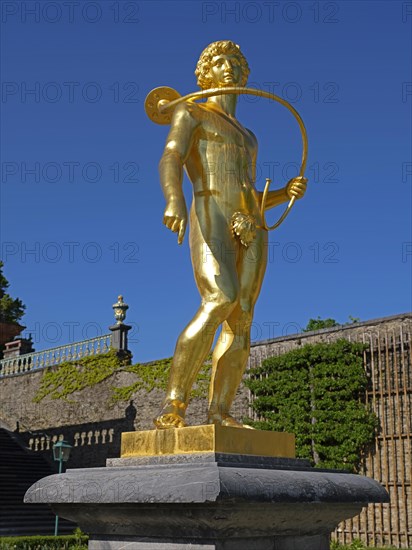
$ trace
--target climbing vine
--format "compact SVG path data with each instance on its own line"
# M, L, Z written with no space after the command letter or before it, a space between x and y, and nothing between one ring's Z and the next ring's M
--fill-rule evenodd
M75 362L65 362L60 364L58 368L50 367L45 370L39 389L33 401L38 403L47 396L53 399L67 399L71 395L88 387L92 387L108 378L118 371L134 373L137 379L130 385L112 388L112 402L127 401L139 390L143 390L148 393L156 389L166 389L172 358L163 359L152 363L127 365L127 359L121 360L115 351L111 349L109 353L79 359ZM195 386L192 391L191 397L206 397L208 389L210 374L210 358L201 369Z
M130 385L118 388L114 388L113 393L113 401L127 401L132 397L134 393L140 390L144 390L148 392L158 389L165 390L166 388L172 361L172 357L154 362L143 364L136 364L126 368L125 371L134 373L137 379ZM210 361L207 361L202 367L197 378L196 384L191 393L191 397L206 397L208 389L210 376Z
M126 359L121 360L114 349L105 354L85 357L74 362L65 362L58 365L58 368L50 367L45 370L39 389L33 401L38 403L48 395L53 399L67 399L68 396L87 387L92 387L111 376L126 364Z
M366 346L362 344L339 340L333 343L324 343L307 345L279 356L267 359L262 365L250 371L250 378L245 382L255 396L252 406L262 420L252 423L256 428L296 433L297 457L308 459L318 467L343 469L356 472L359 467L365 447L373 440L378 426L377 417L365 404L364 400L367 387L367 378L363 366L362 356Z
M134 393L140 390L145 390L146 392L150 392L156 389L163 389L166 384L171 362L171 357L147 364L135 364L125 368L125 372L135 373L137 379L131 384L126 386L114 388L113 391L113 401L127 401L132 397Z

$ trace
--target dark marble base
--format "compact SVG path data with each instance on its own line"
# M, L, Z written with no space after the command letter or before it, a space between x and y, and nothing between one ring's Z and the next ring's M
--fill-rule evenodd
M386 491L373 479L335 471L323 471L310 468L306 461L235 455L220 453L207 453L203 455L167 456L151 458L112 459L106 468L68 470L65 474L50 476L39 481L26 492L25 502L47 502L59 516L75 521L83 531L91 535L89 548L95 550L129 548L133 550L209 550L327 550L329 546L329 535L341 521L358 514L368 503L389 501Z
M115 538L109 537L99 537L94 539L89 542L89 550L123 550L127 549L132 550L329 550L329 535L305 537L236 538L221 540L200 541L195 539L179 540L178 539L158 541L154 539L140 539L136 537Z

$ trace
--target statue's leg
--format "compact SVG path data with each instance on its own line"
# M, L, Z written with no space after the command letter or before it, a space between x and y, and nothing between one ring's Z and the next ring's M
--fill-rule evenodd
M202 298L202 303L194 317L180 335L177 342L171 368L166 396L162 409L154 421L158 428L182 427L191 389L199 371L210 351L217 328L230 314L237 304L239 288L238 277L236 266L236 253L233 240L227 227L225 227L227 240L224 245L225 255L221 254L222 234L217 247L217 240L210 239L206 242L196 222L191 225L191 253L196 282ZM225 239L225 231L222 238Z
M238 265L239 281L240 288L239 293L239 302L223 325L221 334L213 355L213 366L209 397L209 421L235 427L242 427L243 425L230 416L230 409L243 376L248 360L250 349L250 329L253 317L254 307L260 291L266 267L267 257L266 234L259 232L253 244L248 249L243 247Z

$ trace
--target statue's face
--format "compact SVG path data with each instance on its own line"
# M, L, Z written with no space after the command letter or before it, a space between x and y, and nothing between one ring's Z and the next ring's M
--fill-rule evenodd
M239 59L236 55L230 54L231 55L222 54L213 56L210 71L210 76L212 80L212 87L223 87L236 86L240 85L242 78L242 72Z

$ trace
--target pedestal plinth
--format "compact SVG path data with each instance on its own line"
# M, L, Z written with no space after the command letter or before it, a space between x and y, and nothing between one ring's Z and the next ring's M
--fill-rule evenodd
M121 458L132 457L190 454L195 454L209 452L215 452L233 454L295 458L295 438L294 434L278 432L233 428L210 424L179 429L155 430L136 432L127 432L122 434L121 447Z
M198 451L192 453L133 456L108 460L106 468L97 468L69 470L64 474L50 476L39 481L28 490L24 501L30 503L47 502L58 515L77 523L82 530L90 534L89 550L118 550L125 548L136 550L326 550L329 546L329 535L341 521L357 514L370 502L388 502L388 494L379 484L370 478L339 472L313 469L305 460L215 451ZM236 429L241 439L248 430Z

